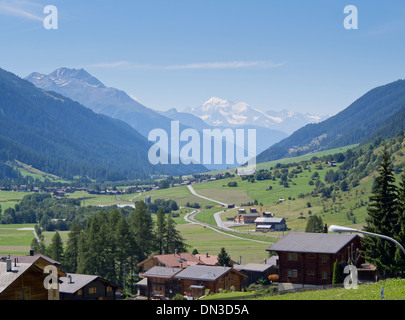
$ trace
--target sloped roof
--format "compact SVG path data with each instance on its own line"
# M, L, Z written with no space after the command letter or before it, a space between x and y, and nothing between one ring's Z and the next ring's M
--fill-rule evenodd
M215 266L218 261L218 256L205 254L196 254L195 257L197 257L203 264L208 265Z
M33 264L39 270L43 269L46 265L51 264L59 267L60 263L48 257L41 254L34 254L36 255L13 256L9 255L5 256L4 255L0 256L0 293L1 293L16 280L29 269ZM7 272L7 265L6 260L11 259L12 268L12 272ZM58 268L58 276L66 275Z
M175 278L195 280L204 281L214 281L233 268L228 267L210 266L201 266L193 265L195 266L190 266L179 273L175 277Z
M6 262L0 262L0 294L26 271L32 266L32 263L18 263L15 267L13 263L12 265L12 272L7 272L7 269Z
M184 268L191 265L202 264L202 261L201 261L191 253L177 253L175 254L155 255L138 264L138 266L143 264L147 261L154 259L158 260L161 264L167 267L182 267Z
M258 218L254 221L257 223L281 223L286 219L282 218Z
M248 264L235 266L235 269L239 271L247 271L260 272L264 272L274 266L267 264L249 263Z
M146 272L142 274L142 277L147 278L147 277L162 278L171 278L182 270L181 268L162 267L156 266Z
M13 262L15 258L20 263L31 263L31 264L35 262L39 259L41 258L46 261L56 266L60 266L61 265L58 261L51 259L51 258L41 254L36 254L32 255L0 255L0 260L4 260L8 258L10 258Z
M339 234L317 233L297 233L291 232L266 249L268 251L298 252L318 253L333 254L338 252L346 245L351 242L355 238L359 236L355 234Z
M74 293L86 286L88 284L100 277L94 275L72 274L67 274L67 277L63 277L59 279L63 282L59 285L59 291L62 293ZM71 283L70 280L69 276L73 277Z

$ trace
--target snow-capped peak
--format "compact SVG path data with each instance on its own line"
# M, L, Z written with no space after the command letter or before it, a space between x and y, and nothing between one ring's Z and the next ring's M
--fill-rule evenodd
M230 107L231 103L227 100L215 97L212 97L202 105L202 111L206 112L209 111L215 111L219 109L225 109Z
M290 134L306 124L319 122L326 119L327 117L315 115L303 114L287 110L279 111L263 111L251 106L247 103L243 102L234 103L234 102L216 97L212 97L202 105L200 107L192 108L190 113L201 118L203 120L208 124L214 126L239 126L254 125L254 126L280 130Z

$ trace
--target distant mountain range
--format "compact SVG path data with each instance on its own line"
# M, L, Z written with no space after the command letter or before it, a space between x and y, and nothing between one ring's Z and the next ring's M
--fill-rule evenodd
M106 87L104 84L83 69L60 68L47 75L35 72L29 75L25 78L39 88L49 91L53 91L70 98L89 108L96 113L103 114L110 117L124 121L134 128L146 138L150 131L157 128L161 128L165 130L170 130L170 120L162 115L139 103L133 99L123 91L113 88Z
M127 94L119 89L106 87L103 83L83 69L60 68L47 75L35 72L24 78L43 90L56 92L71 99L80 103L95 112L126 122L140 133L147 138L151 130L158 128L170 133L171 121L180 121L181 130L188 128L194 128L202 132L203 129L226 128L237 128L246 129L253 128L257 130L257 152L262 152L272 145L287 137L287 133L267 127L261 127L256 123L247 121L236 124L224 123L222 127L217 124L211 125L193 113L179 112L174 108L166 112L159 112L151 109L139 103L133 99ZM229 166L228 165L206 165L211 169L222 169Z
M262 111L243 102L234 103L228 100L212 97L200 106L187 109L181 112L174 108L167 111L156 111L140 104L124 92L114 88L108 88L102 83L83 69L76 69L60 68L47 75L33 73L25 78L42 89L56 92L77 101L95 112L124 121L146 138L152 129L160 128L170 132L170 125L173 120L180 122L181 130L187 128L193 128L198 130L218 128L241 128L246 129L253 128L257 130L257 162L263 162L358 143L362 143L378 136L389 138L405 127L405 122L398 119L405 119L405 80L400 80L372 90L356 101L346 109L334 116L308 114L286 111ZM206 165L210 169L220 169L227 166L214 166Z
M277 143L257 156L257 162L264 162L302 154L360 143L367 143L379 137L386 138L391 138L396 136L400 130L405 130L405 80L399 80L392 83L378 87L368 92L353 103L347 108L336 115L318 124L309 124L295 132L287 138Z
M88 108L60 94L43 90L9 72L0 69L0 162L5 163L17 160L32 166L42 171L54 174L66 179L71 179L75 176L84 176L101 181L112 181L143 178L148 178L152 175L179 175L204 171L204 167L199 165L153 166L148 159L148 151L151 145L149 141L125 122L95 113ZM95 87L101 85L91 78L92 83Z
M280 131L289 134L308 124L321 122L329 117L325 115L318 115L304 114L285 110L281 111L270 111L264 112L244 102L239 102L235 103L231 101L215 97L214 96L200 106L192 108L187 108L184 112L190 113L200 118L208 124L212 126L226 127L255 126Z

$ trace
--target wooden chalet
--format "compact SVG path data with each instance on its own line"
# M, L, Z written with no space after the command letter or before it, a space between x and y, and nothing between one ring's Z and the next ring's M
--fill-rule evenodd
M62 282L59 287L60 296L60 300L116 300L116 293L123 290L119 286L96 275L92 275L74 274L68 273L65 277L59 278Z
M146 296L151 299L169 299L173 298L176 294L181 293L181 284L180 280L175 278L175 275L183 269L179 268L161 267L155 266L146 272L142 274L143 279L137 283L140 293L140 295Z
M259 217L254 221L256 225L256 231L266 232L275 231L284 231L287 229L286 220L283 218L271 218Z
M332 285L333 269L336 260L342 266L346 265L349 258L349 250L353 244L354 248L361 250L360 237L355 234L338 234L316 233L295 233L291 232L266 249L268 251L275 251L278 255L279 282L306 285ZM359 259L359 266L363 261L363 259Z
M45 267L51 265L56 267L58 279L66 275L61 271L59 263L45 256L39 254L35 254L31 250L30 255L24 256L6 256L0 257L0 300L59 300L59 290L55 289L47 290L44 285L44 281L48 274L44 272Z
M236 270L230 267L210 266L193 265L188 267L175 275L174 278L180 280L181 284L181 292L186 295L193 298L198 298L204 295L207 288L211 292L216 293L221 289L228 290L232 287L234 287L236 291L241 291L242 287L242 282L247 276Z
M234 266L234 269L238 271L247 276L247 278L243 280L243 287L248 287L250 284L255 283L260 279L263 278L267 278L269 275L278 274L278 269L276 265L276 262L274 260L274 264L256 263L249 263L245 265L240 265Z

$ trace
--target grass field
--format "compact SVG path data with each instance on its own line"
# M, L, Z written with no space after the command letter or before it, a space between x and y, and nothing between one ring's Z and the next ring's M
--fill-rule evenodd
M256 292L234 292L219 294L208 296L202 300L235 300L246 299L253 300L278 301L293 300L297 301L302 300L334 301L343 300L354 300L358 301L363 300L382 300L381 295L381 288L384 287L384 300L405 300L405 279L388 279L377 283L360 285L357 289L336 288L324 290L308 291L296 293L289 293L278 295L261 295L260 291Z
M243 264L251 262L260 263L269 257L266 250L275 240L276 239L267 238L268 244L251 241L248 239L241 239L235 238L231 235L227 235L213 231L212 229L195 224L186 224L177 226L186 241L191 247L189 251L191 252L193 249L197 249L199 253L203 254L208 253L211 255L218 255L221 247L224 247L233 260L237 262L242 262Z

